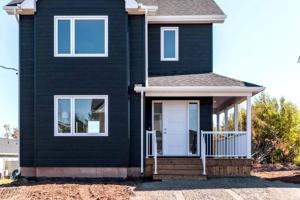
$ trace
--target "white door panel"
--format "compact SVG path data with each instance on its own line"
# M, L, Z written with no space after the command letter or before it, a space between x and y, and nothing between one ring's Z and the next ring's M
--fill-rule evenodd
M163 132L163 147L164 155L169 156L182 156L187 155L187 143L188 145L187 138L187 132L188 134L187 127L188 123L187 122L187 103L184 101L167 101L163 102L163 127L164 125Z

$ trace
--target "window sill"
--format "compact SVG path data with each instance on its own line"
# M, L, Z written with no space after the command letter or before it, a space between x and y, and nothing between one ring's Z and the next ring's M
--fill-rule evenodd
M64 133L55 133L54 136L57 137L106 137L109 135L106 133L77 133L73 134L67 133L68 134Z

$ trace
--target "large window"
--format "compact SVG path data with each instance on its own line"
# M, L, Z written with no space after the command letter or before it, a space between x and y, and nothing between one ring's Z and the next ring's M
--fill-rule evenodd
M179 38L178 33L178 27L161 27L161 61L178 61L179 59L179 46L178 42Z
M54 54L58 57L74 56L81 57L108 57L108 16L54 16L54 28L55 26L54 35L54 46L55 50Z
M108 136L108 96L55 96L55 136Z

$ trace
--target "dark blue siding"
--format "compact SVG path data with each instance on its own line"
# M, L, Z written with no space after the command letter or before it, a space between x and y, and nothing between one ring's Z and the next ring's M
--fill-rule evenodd
M141 106L140 101L140 94L136 94L133 90L134 88L134 84L145 84L145 29L144 16L129 16L130 54L130 137L131 135L130 142L130 166L134 166L136 167L140 165L140 110Z
M160 61L160 28L168 25L150 25L149 26L149 72L150 76L161 75L184 74L201 73L205 73L212 72L213 67L212 66L212 24L196 24L192 25L190 24L188 25L169 25L169 26L179 27L179 61Z
M20 123L20 138L21 136L20 144L21 152L20 159L20 163L22 167L29 167L34 165L34 134L33 130L34 124L34 79L34 51L33 47L34 39L34 16L20 16L20 20L21 22L19 26L20 30L20 67Z
M35 156L36 166L47 166L66 167L70 166L85 167L93 166L106 167L112 166L117 167L127 167L129 162L128 111L128 57L126 52L128 48L127 37L127 25L128 17L124 10L125 4L123 0L104 0L100 1L88 0L73 0L72 2L65 0L40 0L37 4L37 12L35 16L35 78L35 125L34 129L35 137ZM108 15L109 37L109 57L105 58L55 58L53 55L53 27L55 15ZM53 117L54 107L54 95L109 95L109 112L108 137L54 137L54 121Z

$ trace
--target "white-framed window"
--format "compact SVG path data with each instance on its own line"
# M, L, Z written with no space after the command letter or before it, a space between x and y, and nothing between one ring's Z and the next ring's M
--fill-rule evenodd
M54 135L57 136L108 136L108 96L106 95L55 95L54 98Z
M177 27L161 27L161 61L178 61L179 59L179 28Z
M54 56L57 57L108 57L108 16L54 16Z

